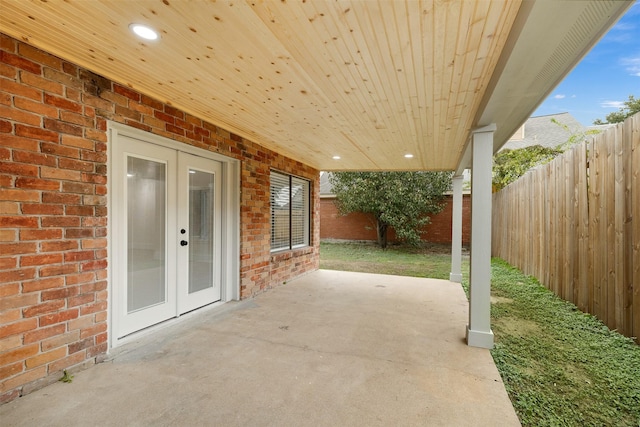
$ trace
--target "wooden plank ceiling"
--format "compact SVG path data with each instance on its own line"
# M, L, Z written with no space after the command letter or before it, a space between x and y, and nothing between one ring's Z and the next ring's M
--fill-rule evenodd
M86 0L82 1L0 0L0 31L20 39L293 158L323 170L453 170L458 166L491 80L521 5L520 0L498 1L395 1L391 0L285 1ZM128 28L131 23L147 24L160 32L160 40L149 42L136 38Z

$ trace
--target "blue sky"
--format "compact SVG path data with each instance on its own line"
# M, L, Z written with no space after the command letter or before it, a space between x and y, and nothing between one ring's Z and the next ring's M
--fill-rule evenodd
M548 97L532 115L537 116L565 112L569 112L584 125L591 125L594 119L600 118L604 121L607 114L620 108L623 101L628 100L629 94L640 98L640 0L636 2L617 23L600 41Z

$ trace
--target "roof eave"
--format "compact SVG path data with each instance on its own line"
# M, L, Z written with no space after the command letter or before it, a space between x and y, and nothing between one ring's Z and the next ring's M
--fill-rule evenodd
M526 1L522 4L483 101L476 117L477 128L494 123L498 127L494 135L494 152L498 151L565 77L634 3L634 1L571 1L563 0L554 2L538 1ZM458 174L470 166L471 156L469 140L456 170Z

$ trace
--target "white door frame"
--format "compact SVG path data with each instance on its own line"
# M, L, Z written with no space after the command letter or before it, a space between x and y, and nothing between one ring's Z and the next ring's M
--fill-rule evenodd
M113 150L114 142L121 135L144 142L214 160L220 162L222 167L222 202L221 211L222 215L221 234L222 245L221 262L221 302L225 302L239 299L240 295L240 167L240 161L220 154L189 145L118 123L108 121L108 183L107 201L108 215L108 289L109 295L108 322L109 348L113 348L130 340L131 336L118 339L114 333L117 329L118 316L116 315L118 302L114 295L115 284L112 282L117 278L114 274L114 247L112 247L114 229L113 224L113 202L112 197L114 193L114 165ZM153 327L144 331L154 329Z

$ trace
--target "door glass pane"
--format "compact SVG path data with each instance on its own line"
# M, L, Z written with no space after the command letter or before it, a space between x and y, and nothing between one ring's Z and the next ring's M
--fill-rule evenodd
M193 293L213 286L213 261L214 257L213 250L214 235L213 230L213 204L214 174L190 169L189 174L189 293Z
M127 309L129 313L164 302L166 298L166 282L165 277L166 253L165 248L166 212L166 164L133 157L129 157L127 163L127 194L128 210L127 227L128 231L127 242L127 265L128 269L127 294Z

